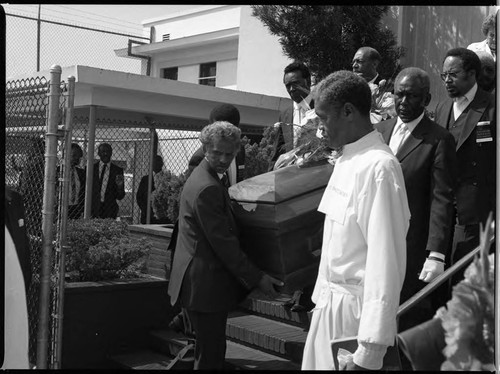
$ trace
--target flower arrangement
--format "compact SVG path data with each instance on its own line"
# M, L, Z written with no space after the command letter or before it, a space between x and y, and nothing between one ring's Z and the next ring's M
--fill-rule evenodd
M370 114L372 123L376 123L396 116L395 107L395 103L393 97L392 92L394 88L392 83L387 81L383 79L378 84L368 83L372 93L372 104Z
M463 280L453 288L452 298L447 303L446 307L442 307L437 311L436 316L441 319L445 337L446 346L443 352L445 359L441 366L441 370L478 371L476 370L494 371L494 330L495 326L494 291L494 254L488 255L489 245L484 245L484 250L465 271ZM482 243L487 235L482 232ZM493 231L488 221L486 225Z

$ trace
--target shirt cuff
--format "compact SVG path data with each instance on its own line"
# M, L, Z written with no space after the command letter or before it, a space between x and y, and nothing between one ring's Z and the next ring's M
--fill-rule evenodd
M433 251L430 251L429 256L433 256L439 258L444 261L445 259L445 255L441 253Z
M380 370L383 365L383 359L385 355L387 350L387 346L383 345L363 342L360 342L356 351L353 356L353 362L360 367L365 368L371 370Z

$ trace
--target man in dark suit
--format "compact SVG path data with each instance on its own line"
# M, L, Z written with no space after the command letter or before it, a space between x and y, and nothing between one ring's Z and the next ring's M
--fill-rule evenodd
M404 177L411 217L407 237L407 265L405 278L401 294L400 302L404 302L444 271L445 259L450 243L453 221L454 188L456 183L457 164L454 141L451 134L427 117L424 110L431 100L429 75L419 68L410 67L401 71L396 78L394 92L396 113L398 117L381 122L373 126L380 132L400 162ZM433 307L422 302L409 313L400 319L400 329L404 330L432 318L434 312Z
M148 186L148 181L149 175L144 175L141 179L136 195L136 199L141 211L140 223L145 225L147 216L147 208ZM155 155L153 162L153 173L151 192L155 190L155 177L162 169L164 164L163 159L160 155ZM155 216L153 210L151 201L150 214L150 224L165 223L170 223L169 219L160 219Z
M438 103L435 112L435 121L443 127L449 130L455 139L458 164L458 182L456 192L456 221L454 232L451 262L455 262L476 247L479 243L479 224L485 222L491 210L495 215L496 203L496 138L495 97L477 86L477 79L481 70L481 63L478 56L473 52L464 48L455 48L448 51L444 59L441 77L444 82L449 98Z
M111 145L107 143L101 143L98 148L98 154L100 161L94 164L93 176L92 209L92 218L111 218L116 219L119 207L116 200L121 200L125 197L124 182L124 178L123 169L111 163L112 149Z
M206 156L187 180L181 195L179 219L179 231L168 291L173 306L179 298L188 315L196 336L194 369L223 369L226 346L226 338L225 333L228 311L234 308L243 299L247 292L257 286L268 296L277 296L273 286L284 284L264 273L251 263L241 248L238 237L238 229L231 208L231 202L226 188L221 180L240 147L241 130L227 122L216 122L203 128L199 136Z
M68 218L73 219L77 219L83 216L85 200L85 185L86 179L85 170L79 167L80 161L83 156L83 151L79 145L75 143L71 143L71 158L70 181L69 195Z
M303 122L307 111L314 108L310 89L311 85L311 75L308 67L301 62L296 61L286 66L284 70L283 82L290 97L293 100L292 105L281 111L279 115L278 122L274 125L278 127L278 131L272 152L270 170L272 170L275 163L280 155L289 151L296 147L300 126Z
M239 128L240 120L240 114L238 109L234 106L230 104L221 104L213 108L209 116L209 124L219 121L226 121ZM228 175L230 186L245 179L245 149L241 145L240 149L232 163L228 169ZM188 165L190 172L197 166L198 166L205 156L202 147L199 147L191 157Z

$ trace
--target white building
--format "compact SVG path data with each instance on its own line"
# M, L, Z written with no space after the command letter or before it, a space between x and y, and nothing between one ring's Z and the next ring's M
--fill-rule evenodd
M217 87L273 96L289 97L282 83L283 68L292 61L283 54L277 37L271 35L261 21L252 16L251 6L239 5L204 5L190 10L143 21L144 35L151 36L152 44L136 45L131 49L133 54L151 57L150 76L177 80L185 82L215 86ZM124 56L127 50L117 50L117 54Z

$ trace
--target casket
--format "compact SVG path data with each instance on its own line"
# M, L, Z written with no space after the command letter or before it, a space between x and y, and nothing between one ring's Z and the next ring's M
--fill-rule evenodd
M284 281L285 285L280 291L286 293L290 293L307 285L313 284L316 280L321 249L324 215L317 210L325 188L333 170L333 166L327 163L313 167L299 168L294 165L270 172L245 180L230 187L229 191L235 215L241 229L241 244L248 256L265 272Z

